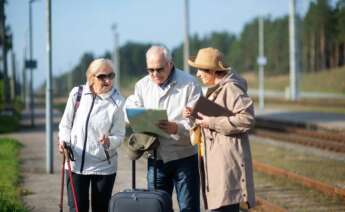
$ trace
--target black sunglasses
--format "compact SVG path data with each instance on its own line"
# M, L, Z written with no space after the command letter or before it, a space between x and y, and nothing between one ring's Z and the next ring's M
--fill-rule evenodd
M165 67L160 67L162 68L155 68L157 69L152 68L148 68L147 71L151 74L152 74L156 71L158 73L159 73L163 72L164 68Z
M106 74L102 74L96 75L96 78L103 81L106 79L112 79L110 80L114 79L115 75L115 73L111 72L113 73Z

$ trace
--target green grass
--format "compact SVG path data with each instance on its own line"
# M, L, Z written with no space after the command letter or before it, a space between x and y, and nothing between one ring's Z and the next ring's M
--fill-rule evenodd
M120 83L121 85L121 94L125 97L127 97L133 93L134 89L135 83L143 77L144 75L143 76L129 77L123 78Z
M316 92L323 92L330 93L345 94L345 66L339 68L312 73L301 73L300 81L301 91ZM285 89L289 84L289 74L274 76L265 76L265 88L270 90L285 91ZM247 73L242 75L247 79L249 87L254 89L258 87L257 72Z
M322 157L315 156L311 154L306 153L299 151L294 151L290 149L281 148L276 146L269 145L259 142L262 138L252 138L251 143L252 151L253 155L253 159L279 168L285 169L300 175L312 178L331 185L343 188L345 188L345 161L335 160L329 159ZM297 146L294 148L298 148Z
M0 176L0 211L8 212L13 211L28 211L24 207L21 201L20 196L19 184L20 180L20 175L18 155L19 150L21 146L18 142L12 139L4 138L0 138L0 171L1 169Z
M66 105L66 103L54 103L53 107L55 108L53 109L56 109L62 113L64 112Z
M317 103L319 102L311 103L307 103L303 101L297 102L286 101L282 101L278 102L272 99L266 99L265 103L265 107L275 109L286 109L290 111L297 111L302 112L300 111L309 112L315 112L334 113L345 114L345 107L338 106L333 104L334 103L329 103L327 106L327 103ZM259 108L259 104L257 100L257 98L252 98L254 99L254 103L256 108ZM345 100L344 102L343 100L344 104L345 106Z
M19 127L20 121L20 117L19 113L15 112L14 116L4 115L0 115L0 133L5 133L14 131L18 129Z
M255 171L254 176L256 195L262 198L288 210L289 211L341 211L345 208L345 201L339 197L328 196L316 190L306 188L297 183L290 181L283 177L279 177L267 175L260 172Z
M16 99L10 103L10 106L6 109L9 111L11 111L7 114L2 112L6 110L5 107L4 103L1 101L0 102L0 134L2 133L6 133L14 131L18 129L19 128L20 120L20 112L18 111L22 111L24 107L24 105L19 98Z

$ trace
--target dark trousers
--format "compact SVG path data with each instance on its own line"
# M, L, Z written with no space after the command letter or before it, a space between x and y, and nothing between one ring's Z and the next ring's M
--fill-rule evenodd
M163 190L167 192L171 195L173 191L174 185L176 191L179 207L181 212L200 212L200 196L198 166L197 155L189 157L164 163L161 159L157 161L157 189ZM148 172L147 176L148 184L149 189L153 189L154 169L154 160L149 158L148 163Z
M77 201L79 212L89 212L89 189L91 183L91 206L93 212L108 212L108 207L109 201L111 197L113 187L116 175L116 173L109 175L83 175L72 173L73 182L74 182L77 199ZM73 195L68 174L66 172L66 176L68 199L68 204L71 212L75 212L76 210L74 206Z
M231 204L233 205L229 205L221 207L216 209L210 210L210 212L239 212L239 204Z

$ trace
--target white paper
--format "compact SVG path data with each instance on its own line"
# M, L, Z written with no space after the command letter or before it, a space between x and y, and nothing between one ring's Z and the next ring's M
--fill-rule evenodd
M127 108L126 111L129 122L131 127L135 133L144 133L144 132L156 134L160 136L169 137L169 134L168 134L162 130L157 126L160 120L168 120L167 118L167 114L166 110L155 109L133 108Z

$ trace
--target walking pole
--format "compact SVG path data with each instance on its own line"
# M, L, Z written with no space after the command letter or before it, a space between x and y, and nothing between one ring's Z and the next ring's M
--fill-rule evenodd
M64 187L64 180L65 176L64 174L65 158L65 154L62 154L62 158L61 173L61 183L60 198L60 202L59 206L60 210L58 211L63 212L63 203Z
M64 154L65 152L65 158L67 159L68 173L70 181L70 182L72 193L74 204L76 211L77 212L79 212L78 208L77 199L75 188L74 182L73 181L71 168L70 161L70 157L72 153L70 147L71 146L69 146L65 143L64 142L65 149Z

